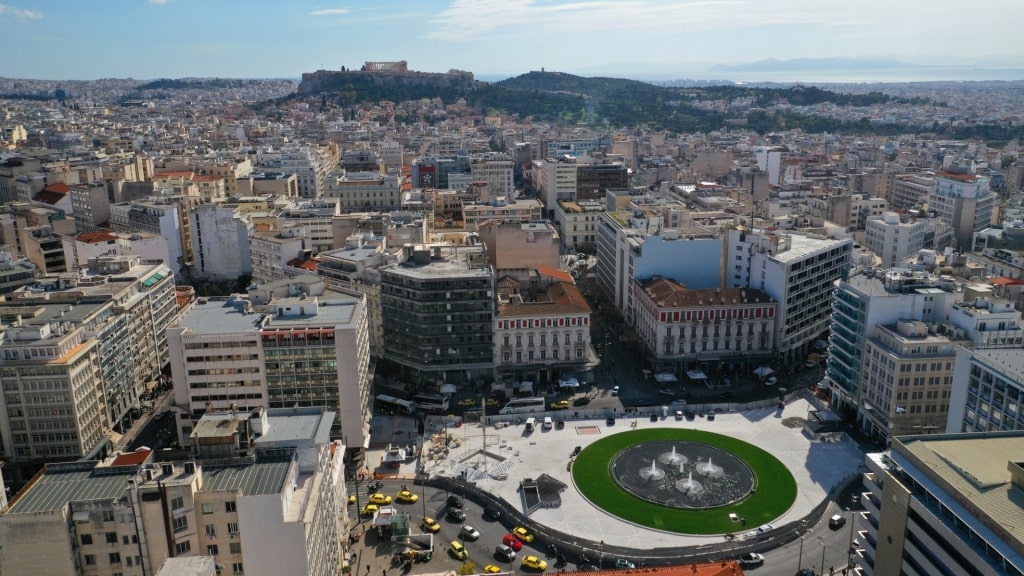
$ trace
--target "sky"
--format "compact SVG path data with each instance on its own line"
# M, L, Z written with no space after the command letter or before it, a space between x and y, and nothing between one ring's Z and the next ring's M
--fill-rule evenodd
M523 0L357 0L341 1L261 0L0 0L0 77L50 79L221 77L295 78L318 69L358 68L365 61L407 61L410 69L425 71L470 70L480 77L509 76L542 69L585 75L675 78L728 75L708 72L712 66L808 58L878 59L942 66L1024 69L1024 51L1018 31L1024 19L1024 0L929 0Z

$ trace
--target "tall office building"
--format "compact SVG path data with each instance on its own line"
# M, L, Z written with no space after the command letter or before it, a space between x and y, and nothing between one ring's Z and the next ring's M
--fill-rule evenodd
M928 198L928 208L953 227L955 242L960 250L969 250L973 244L973 233L990 226L997 196L989 188L987 178L963 172L946 171L936 174L935 185Z
M1024 574L1024 540L1019 529L1024 523L1021 495L1024 490L1024 469L1019 460L1024 447L1024 435L1020 432L1003 433L920 435L893 439L889 452L868 454L865 460L868 470L863 477L866 492L860 500L866 511L866 531L858 537L863 550L855 557L862 574L870 576L895 574L1004 576Z
M493 377L494 359L495 274L481 246L407 246L402 262L381 269L381 299L385 358L396 366L407 380L413 382L464 383L473 378Z

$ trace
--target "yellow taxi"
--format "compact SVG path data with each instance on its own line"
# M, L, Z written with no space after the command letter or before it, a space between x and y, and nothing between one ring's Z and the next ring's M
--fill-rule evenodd
M418 495L417 495L409 490L403 488L397 495L397 500L401 502L408 503L414 503L418 501Z
M453 540L450 544L449 549L452 555L456 557L457 559L464 560L468 558L468 552L465 547L461 542L457 540Z
M423 527L428 531L432 533L437 533L441 528L440 524L436 520L431 517L424 517L422 523Z
M547 567L547 562L534 555L524 556L522 560L522 567L525 569L531 569L539 571L544 571Z
M515 528L512 532L515 537L521 541L525 543L532 543L534 540L534 536L524 527L520 526Z
M370 496L369 501L371 504L380 505L389 505L392 503L392 499L390 496L380 493L376 493Z

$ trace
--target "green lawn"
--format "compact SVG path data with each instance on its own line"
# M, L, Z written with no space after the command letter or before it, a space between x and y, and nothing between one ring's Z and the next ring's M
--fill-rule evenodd
M727 436L698 430L657 428L619 433L604 438L587 447L577 456L572 472L576 485L588 500L612 514L630 522L660 530L690 534L721 534L753 529L761 524L773 521L789 509L796 497L796 483L791 473L778 459L754 445ZM757 489L755 493L736 503L708 510L683 510L661 506L638 498L619 487L609 474L610 460L623 449L639 443L665 440L685 441L710 445L731 453L744 460L756 476ZM747 519L746 527L729 520L730 512Z

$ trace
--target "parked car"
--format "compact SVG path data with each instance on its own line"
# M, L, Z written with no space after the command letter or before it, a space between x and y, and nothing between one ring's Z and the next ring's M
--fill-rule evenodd
M458 522L463 522L466 518L465 512L460 508L448 508L446 515L449 519Z
M476 405L476 401L470 398L465 398L458 401L458 406L463 407L472 407Z
M659 394L667 396L672 397L676 396L676 392L674 390L666 388L663 388L658 391Z
M846 522L846 518L841 515L837 514L830 517L829 522L829 527L833 529L837 529L843 526Z
M764 524L758 527L757 532L763 534L771 531L774 530L774 526L771 524Z
M636 564L626 559L618 558L615 562L615 567L618 569L636 569Z
M682 411L677 411L679 410L675 411L675 419L680 421L683 420L684 416Z
M463 508L463 500L460 496L454 495L449 495L447 499L447 505L454 508Z
M522 563L522 568L542 571L546 570L547 562L536 556L530 555L523 558Z
M680 400L675 400L669 405L674 406L683 406L687 405L687 401L683 399L678 399Z
M561 430L565 428L565 423L563 420L559 420L555 422L555 427L557 430Z
M606 420L606 424L607 426L611 426L615 424L615 418L613 417L608 417Z
M484 573L489 574L496 574L501 572L501 568L499 566L492 564L487 564L484 569Z
M745 566L758 565L763 563L764 559L763 555L756 553L751 552L740 556L738 560L741 565Z
M501 517L501 513L499 509L493 508L489 508L484 511L483 518L490 521L498 521Z
M764 381L764 385L767 386L773 386L777 384L778 382L778 377L774 376L770 376Z
M616 385L612 388L611 392L611 396L618 396L620 391L620 386Z

